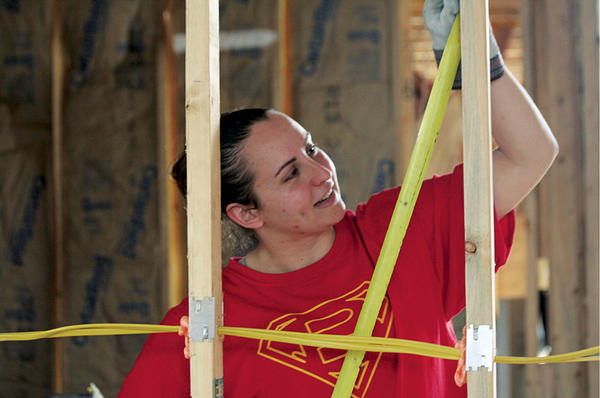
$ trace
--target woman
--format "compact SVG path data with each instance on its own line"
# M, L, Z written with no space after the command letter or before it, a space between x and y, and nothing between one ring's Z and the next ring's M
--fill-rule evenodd
M293 119L274 110L248 109L225 114L221 119L222 210L225 216L254 236L256 244L242 257L232 258L223 272L224 325L316 333L349 334L353 331L400 187L374 195L354 211L347 211L341 197L334 164L324 152L313 144L311 135ZM373 335L409 339L453 346L456 340L449 320L464 307L464 237L462 187L462 168L459 164L452 173L424 181ZM497 268L507 260L514 231L514 208L541 178L556 156L557 144L539 111L509 72L501 71L491 85L493 134L498 146L494 153L495 250ZM224 339L224 389L226 397L313 397L330 396L344 357L343 351L230 337ZM455 361L407 355L366 353L353 393L360 397L466 397L466 389L453 385ZM182 356L183 339L174 335L154 335L149 338L132 371L124 383L120 396L189 396L189 362ZM187 299L170 310L162 323L176 325L187 312ZM185 188L185 160L184 156L173 170L180 186ZM426 2L426 7L437 12L438 26L444 15L440 1ZM500 56L494 53L496 65Z

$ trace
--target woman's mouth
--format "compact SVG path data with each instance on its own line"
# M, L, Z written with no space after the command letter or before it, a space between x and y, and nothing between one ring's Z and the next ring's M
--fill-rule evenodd
M315 207L317 207L321 206L327 202L327 201L333 197L333 192L334 194L333 188L329 190L329 191L325 196L325 197L314 204Z

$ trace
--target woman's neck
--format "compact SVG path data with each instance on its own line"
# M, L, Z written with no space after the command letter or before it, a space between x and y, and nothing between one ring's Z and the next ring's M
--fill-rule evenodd
M257 247L245 256L247 266L252 269L262 272L269 273L282 273L294 271L303 268L316 262L326 255L332 247L335 240L335 230L333 226L331 228L317 235L294 236L293 238L289 238L261 236Z

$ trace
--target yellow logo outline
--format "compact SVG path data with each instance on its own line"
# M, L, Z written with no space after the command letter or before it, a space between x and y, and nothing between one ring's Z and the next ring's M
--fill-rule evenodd
M301 367L300 364L307 364L308 353L303 345L297 345L298 349L293 350L291 354L275 347L276 342L265 340L260 340L257 355L268 359L298 371L334 387L336 383ZM325 301L301 313L291 313L280 316L269 323L267 330L283 330L301 318L333 302L338 301L350 302L355 301L364 301L370 281L364 281L347 293ZM355 311L350 308L341 308L334 313L307 321L303 325L308 333L321 334L334 329L338 326L348 322L353 318ZM373 378L383 353L379 353L372 365L369 360L363 361L353 392L352 397L361 398L366 394ZM385 296L377 321L385 327L385 337L388 337L393 323L393 316L388 298ZM323 347L317 347L317 352L322 364L329 364L345 357L346 353L342 351L341 355L327 356ZM330 319L335 319L334 323L322 329L310 327L318 322L322 322ZM334 379L338 378L339 372L328 372L327 374ZM280 358L288 358L298 364L287 362ZM384 324L386 317L389 317L388 325ZM278 354L279 358L269 354ZM360 392L364 382L364 391ZM368 370L371 364L372 370Z

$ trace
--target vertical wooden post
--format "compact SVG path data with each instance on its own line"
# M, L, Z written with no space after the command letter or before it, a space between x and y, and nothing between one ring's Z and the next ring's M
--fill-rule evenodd
M219 39L218 0L186 0L186 129L187 151L187 186L189 293L190 298L201 300L205 297L214 297L216 301L216 328L222 324L221 264L220 187L220 157L219 134L220 103L219 82ZM222 342L218 335L211 341L201 342L191 341L191 396L201 398L223 396L222 373Z
M165 299L168 308L177 305L186 294L186 270L184 222L184 208L181 195L173 181L169 176L170 170L176 159L180 150L178 144L178 136L179 126L177 114L177 87L175 55L173 47L173 33L172 16L173 0L166 0L162 15L163 35L158 47L157 61L158 65L158 105L159 135L159 167L161 187L161 226L164 238L167 264L165 273L167 284Z
M536 59L536 68L547 69L545 79L538 87L537 98L544 98L541 107L560 145L560 151L557 160L540 186L542 246L543 253L549 258L550 270L550 286L548 294L549 322L549 340L554 352L558 353L576 350L584 344L580 336L584 327L583 292L584 277L583 273L584 253L582 194L582 155L580 104L577 91L579 77L573 50L575 44L574 39L573 1L552 1L545 2L542 16L538 16L538 23L546 28L544 33L536 39L541 48L542 58ZM585 397L587 375L582 364L561 364L553 367L552 372L554 382L553 397Z
M599 245L600 220L599 209L600 205L599 190L599 133L600 129L599 100L599 45L598 41L600 20L599 11L600 6L598 1L581 1L579 11L579 23L580 40L578 57L584 83L582 89L583 141L584 174L583 176L585 226L585 266L586 292L585 299L586 337L583 342L586 347L591 347L599 344L600 336L600 299L599 294L600 268ZM588 392L589 397L600 397L600 370L598 362L587 364Z
M413 3L409 1L395 0L393 6L394 20L392 40L393 70L393 89L394 103L399 105L399 111L394 113L394 127L398 145L396 149L395 163L397 169L395 173L397 179L396 184L400 184L408 165L416 135L414 84L412 61L412 52L410 36L410 19Z
M527 286L525 302L524 326L525 348L525 356L536 356L539 349L537 331L538 321L540 318L539 301L538 278L539 243L538 216L538 207L537 202L538 198L537 191L529 194L525 200L522 207L525 212L528 224L530 228L527 240ZM540 367L536 366L527 366L524 368L526 381L525 392L527 397L536 398L541 390L541 376Z
M525 199L524 206L531 232L528 237L528 275L525 322L526 356L536 356L539 350L537 332L537 326L540 319L539 282L539 269L542 255L541 248L541 235L540 192L539 187ZM545 84L547 68L541 67L536 67L538 59L544 60L543 46L540 46L540 37L545 37L546 22L539 16L544 15L544 3L534 0L522 0L521 15L522 25L524 83L527 90L534 98L540 108L545 108L545 98L536 95L538 87L542 88ZM552 368L536 366L525 366L526 376L526 396L532 398L548 397L552 388L553 380L551 376Z
M598 244L598 140L598 44L597 40L598 18L598 1L575 0L550 0L542 2L529 0L526 4L532 15L532 48L523 57L530 57L536 74L534 97L555 135L560 147L558 158L539 186L540 208L540 251L548 260L550 268L550 284L548 292L549 338L553 353L569 352L585 347L598 338L597 320L598 264L597 250ZM597 368L595 364L573 364L558 364L550 368L551 397L597 397Z
M525 302L525 356L537 356L538 348L537 326L539 317L538 269L539 247L538 198L537 189L524 200L523 206L530 228L527 243L528 248L527 257L527 290ZM534 48L532 41L534 28L532 10L528 3L533 0L524 0L521 9L522 45L524 54L529 54ZM540 377L539 367L531 366L525 366L526 376L526 396L533 398L538 396ZM536 81L534 67L529 56L523 56L524 84L529 93L535 92Z
M289 0L278 0L278 14L277 18L278 32L278 53L275 83L274 98L275 108L292 117L293 110L292 91L291 69L290 60L290 46L291 42L290 35Z
M483 325L490 326L492 333L492 353L495 354L495 317L493 227L492 173L491 160L491 137L488 26L488 1L461 1L461 43L463 118L464 177L466 285L466 311L467 327L479 328ZM490 369L483 367L467 373L468 397L496 397L496 369L493 363ZM467 356L470 349L468 341Z
M52 233L53 260L52 281L52 319L53 327L63 326L64 322L63 306L64 276L64 245L63 194L62 162L63 150L62 144L63 132L64 73L65 69L63 40L62 33L62 2L55 0L49 1L51 20L51 67L52 79L51 83L52 113L52 191L53 195L52 202L53 206ZM64 387L63 372L63 350L62 339L52 339L52 376L51 387L53 393L61 393Z

